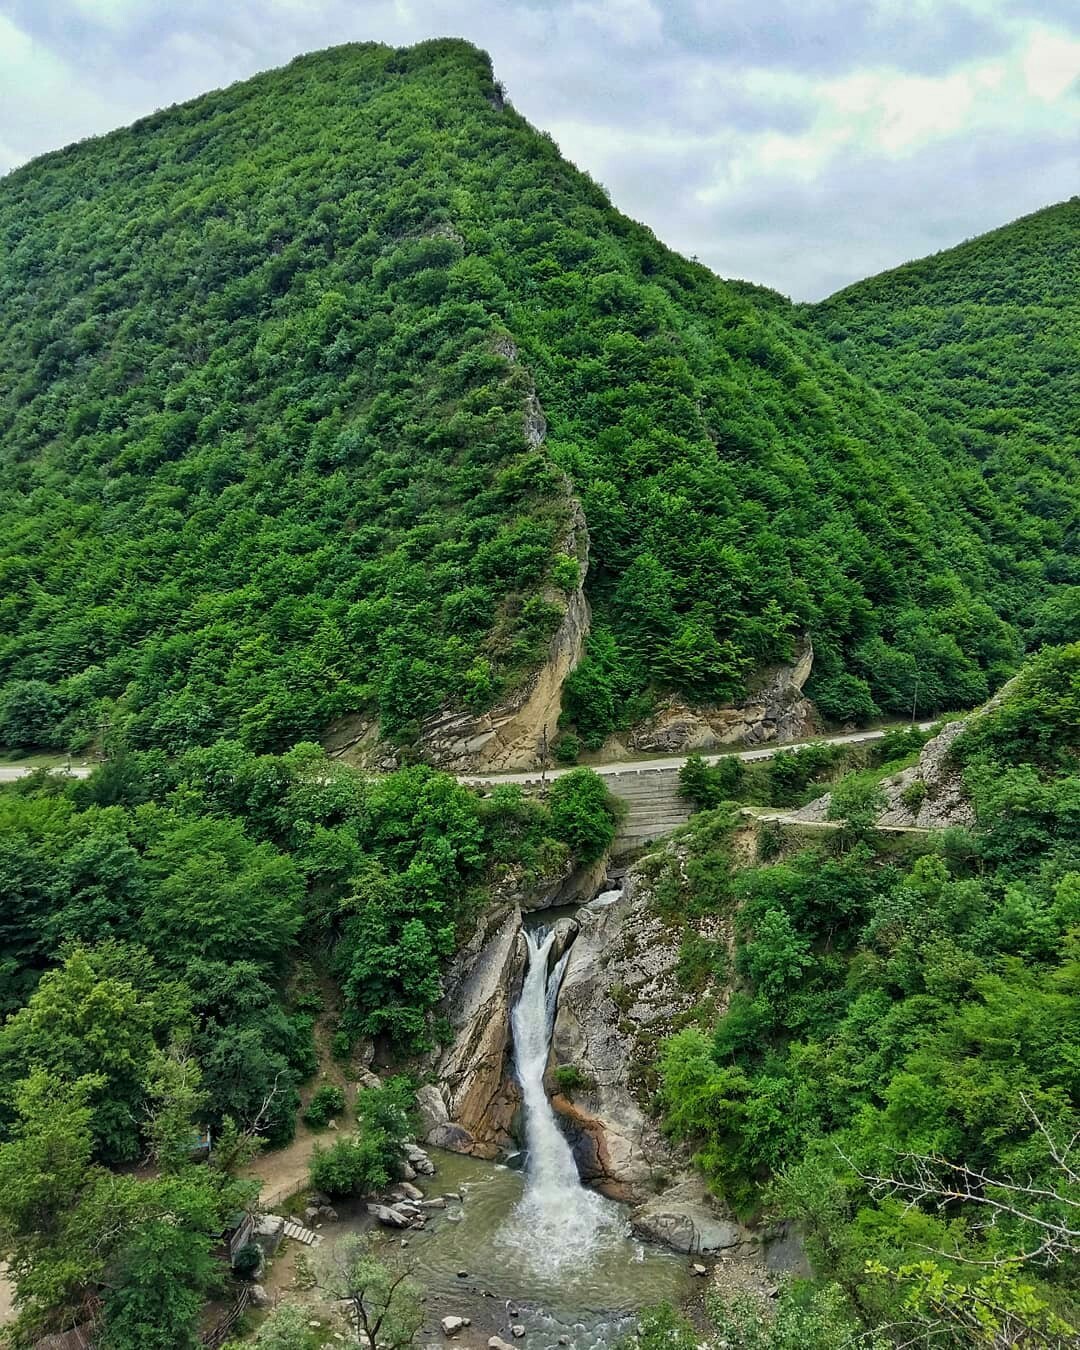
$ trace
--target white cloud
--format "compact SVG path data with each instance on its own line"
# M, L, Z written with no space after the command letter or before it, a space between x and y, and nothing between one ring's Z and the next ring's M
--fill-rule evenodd
M1036 98L1048 102L1060 99L1080 77L1080 43L1064 34L1041 28L1032 33L1021 61L1027 92Z

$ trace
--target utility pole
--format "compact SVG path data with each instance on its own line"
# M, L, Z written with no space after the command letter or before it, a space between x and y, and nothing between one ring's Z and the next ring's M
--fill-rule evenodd
M911 726L914 727L916 715L916 710L920 673L917 667L916 672L912 704L911 721Z
M546 773L549 757L549 749L547 727L545 723L542 731L539 743L539 755L541 767L541 795L544 791L546 786Z

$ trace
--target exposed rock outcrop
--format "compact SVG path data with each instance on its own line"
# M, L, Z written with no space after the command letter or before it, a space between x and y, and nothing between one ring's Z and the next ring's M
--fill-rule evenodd
M950 722L923 747L917 763L883 782L880 786L888 804L876 822L879 826L926 829L940 829L952 826L971 827L975 822L974 810L964 790L961 771L950 755L953 744L965 728L965 721ZM828 820L832 795L827 793L797 811L791 812L787 819L811 822Z
M437 1103L428 1092L422 1105L426 1142L488 1159L513 1146L511 1127L519 1102L518 1088L509 1070L510 1030L509 1012L519 992L526 956L519 909L505 906L489 912L455 962L440 1009L454 1032L452 1044L433 1063L443 1108L442 1120Z
M642 1108L650 1087L644 1076L659 1040L672 1030L675 1019L691 1007L697 996L686 991L675 976L682 937L655 913L638 869L629 870L622 893L612 903L591 903L576 913L579 930L571 948L561 990L552 1044L554 1062L575 1067L590 1086L573 1092L573 1100L559 1093L552 1099L572 1138L581 1175L615 1198L638 1201L654 1193L656 1174L681 1170L687 1160L662 1137L656 1120Z
M659 752L670 753L710 750L732 744L753 745L802 739L812 734L814 727L814 707L802 692L813 667L813 647L808 637L795 661L764 672L744 703L738 706L694 708L678 697L669 697L648 720L632 729L623 748L625 753ZM620 749L616 743L609 743L604 752Z
M425 720L418 743L425 759L441 768L461 773L511 770L534 767L539 763L543 739L554 740L561 707L563 682L580 660L589 629L590 613L583 587L588 561L588 534L580 503L568 493L570 525L561 550L579 562L579 583L567 598L551 587L543 596L551 603L566 603L564 615L549 644L546 661L534 675L504 703L481 714L450 709Z
M603 856L593 863L576 867L568 856L564 865L550 874L539 878L527 878L518 870L509 871L493 888L493 897L497 903L515 905L526 911L583 903L590 899L603 885L607 863L607 858Z
M721 1211L700 1178L687 1178L656 1197L637 1207L631 1215L632 1229L641 1237L664 1244L687 1254L709 1254L737 1248L752 1248L758 1245L759 1239Z

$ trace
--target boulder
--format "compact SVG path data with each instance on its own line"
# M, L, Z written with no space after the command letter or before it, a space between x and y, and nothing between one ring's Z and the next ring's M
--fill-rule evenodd
M417 1202L424 1199L424 1193L420 1188L408 1181L402 1181L396 1189L399 1190L406 1199Z
M435 1127L427 1137L427 1141L433 1146L442 1148L452 1152L482 1156L486 1156L486 1148L478 1145L475 1136L467 1129L457 1124L447 1122Z
M510 1330L513 1337L520 1339L526 1335L526 1328L523 1324L517 1323L511 1326Z
M452 1315L448 1315L441 1318L441 1327L444 1334L449 1337L455 1336L459 1332L470 1324L468 1319L460 1316Z
M420 1207L425 1210L440 1210L446 1208L446 1200L441 1197L434 1197L429 1199L425 1199L420 1202Z
M275 1254L283 1238L285 1219L281 1216L270 1214L261 1215L256 1221L253 1233L254 1240L266 1255L271 1255Z
M740 1247L753 1242L753 1237L736 1222L721 1213L699 1179L688 1178L654 1199L636 1208L631 1215L632 1230L640 1237L666 1245L677 1251L689 1254L707 1254Z
M404 1146L404 1151L408 1162L417 1173L423 1175L433 1175L435 1170L434 1164L425 1150L413 1143L409 1143Z
M404 1213L398 1208L394 1206L375 1204L368 1204L366 1208L368 1213L372 1214L380 1224L388 1227L403 1228L409 1227L414 1216Z
M428 1135L438 1127L446 1123L449 1118L445 1100L438 1086L434 1084L425 1084L416 1092L416 1108L420 1126L421 1137L427 1139Z
M488 1350L514 1350L514 1347L508 1342L498 1336L491 1336L487 1342Z

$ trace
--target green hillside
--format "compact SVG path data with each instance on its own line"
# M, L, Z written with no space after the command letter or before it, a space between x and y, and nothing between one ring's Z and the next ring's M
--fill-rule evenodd
M810 311L814 323L846 367L921 415L936 443L947 452L956 449L969 460L965 494L988 487L996 504L994 546L1012 555L1016 565L1002 570L1012 579L1001 587L999 610L1035 641L1069 642L1080 630L1080 477L1076 472L1080 439L1080 313L1080 197L1074 197L965 244L847 288ZM1060 586L1046 601L1036 600L1028 581L1039 567Z
M567 711L589 743L640 713L658 690L675 688L698 700L738 699L753 671L788 655L808 632L818 655L810 691L827 717L846 721L909 708L918 672L920 712L977 702L1013 667L1053 582L1072 582L1064 522L1034 489L1004 488L971 445L963 450L844 366L825 340L778 298L724 283L665 249L505 104L484 53L455 40L400 50L369 44L334 49L33 162L0 182L0 679L6 684L0 740L77 746L106 724L129 745L178 750L233 735L255 750L278 750L350 713L379 714L385 734L406 744L438 708L491 706L538 666L577 578L565 474L583 503L591 540L587 592L595 610L588 655L567 688ZM539 443L533 387L548 419L547 442Z

